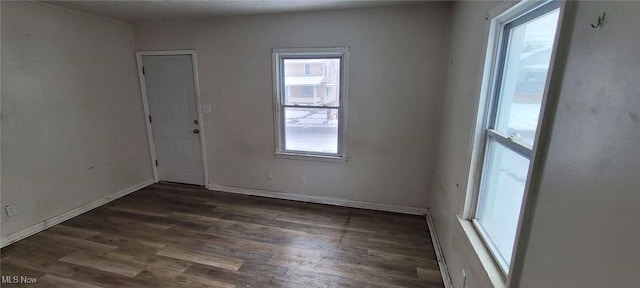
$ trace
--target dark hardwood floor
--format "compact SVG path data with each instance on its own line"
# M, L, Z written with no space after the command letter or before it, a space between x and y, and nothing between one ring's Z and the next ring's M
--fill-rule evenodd
M6 247L1 250L1 276L22 276L39 277L35 285L20 284L15 287L299 287L444 287L424 217L240 195L210 191L185 185L155 184ZM15 286L4 283L2 287Z

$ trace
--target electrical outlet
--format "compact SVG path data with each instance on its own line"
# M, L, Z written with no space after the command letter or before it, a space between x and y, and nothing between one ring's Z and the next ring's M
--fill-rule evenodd
M212 112L212 108L211 104L205 103L206 104L202 104L201 109L203 114L211 114Z
M273 175L271 171L267 171L266 174L266 178L267 180L271 180L273 179Z
M462 288L465 288L466 287L466 283L467 277L466 272L463 268L462 270L462 274L463 278L462 283Z
M17 208L15 204L13 204L11 205L5 206L5 209L8 216L11 217L17 214L18 213Z

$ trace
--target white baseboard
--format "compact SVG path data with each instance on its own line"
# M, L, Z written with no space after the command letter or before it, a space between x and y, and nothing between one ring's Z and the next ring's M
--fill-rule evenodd
M442 250L435 228L429 209L427 212L425 216L427 221L429 232L431 236L432 242L436 255L439 266L442 276L445 288L453 288L452 282L450 276Z
M0 238L0 248L8 245L32 235L51 227L77 216L98 207L124 196L155 183L154 179L149 179L121 190L105 197L93 201L59 215L52 217L21 230Z
M314 196L298 194L279 192L257 189L236 187L213 184L208 184L207 189L212 190L247 195L258 196L281 199L332 205L339 206L392 212L416 215L426 215L428 209L424 208L392 205L361 201L347 200L338 198Z

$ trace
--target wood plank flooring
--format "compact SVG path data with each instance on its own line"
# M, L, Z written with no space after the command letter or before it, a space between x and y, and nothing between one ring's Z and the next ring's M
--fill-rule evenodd
M3 276L26 276L39 278L36 284L2 284L2 287L252 287L444 287L424 217L249 196L209 191L194 186L160 183L143 189L6 247L0 251L0 271Z

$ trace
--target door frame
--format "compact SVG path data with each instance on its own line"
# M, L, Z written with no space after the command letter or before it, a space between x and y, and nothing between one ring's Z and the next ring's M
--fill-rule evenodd
M192 64L194 79L194 83L196 103L196 108L200 141L201 147L201 155L203 163L203 170L204 184L205 188L209 189L208 168L206 159L205 138L205 132L201 108L201 104L196 56L196 50L154 50L152 51L136 51L136 57L137 69L143 104L144 115L147 129L147 133L151 160L151 165L153 172L153 178L156 183L160 181L159 177L158 168L155 164L156 159L156 154L154 141L152 124L150 120L150 114L145 77L143 73L143 64L142 60L143 56L159 56L182 55L190 55L192 60Z

